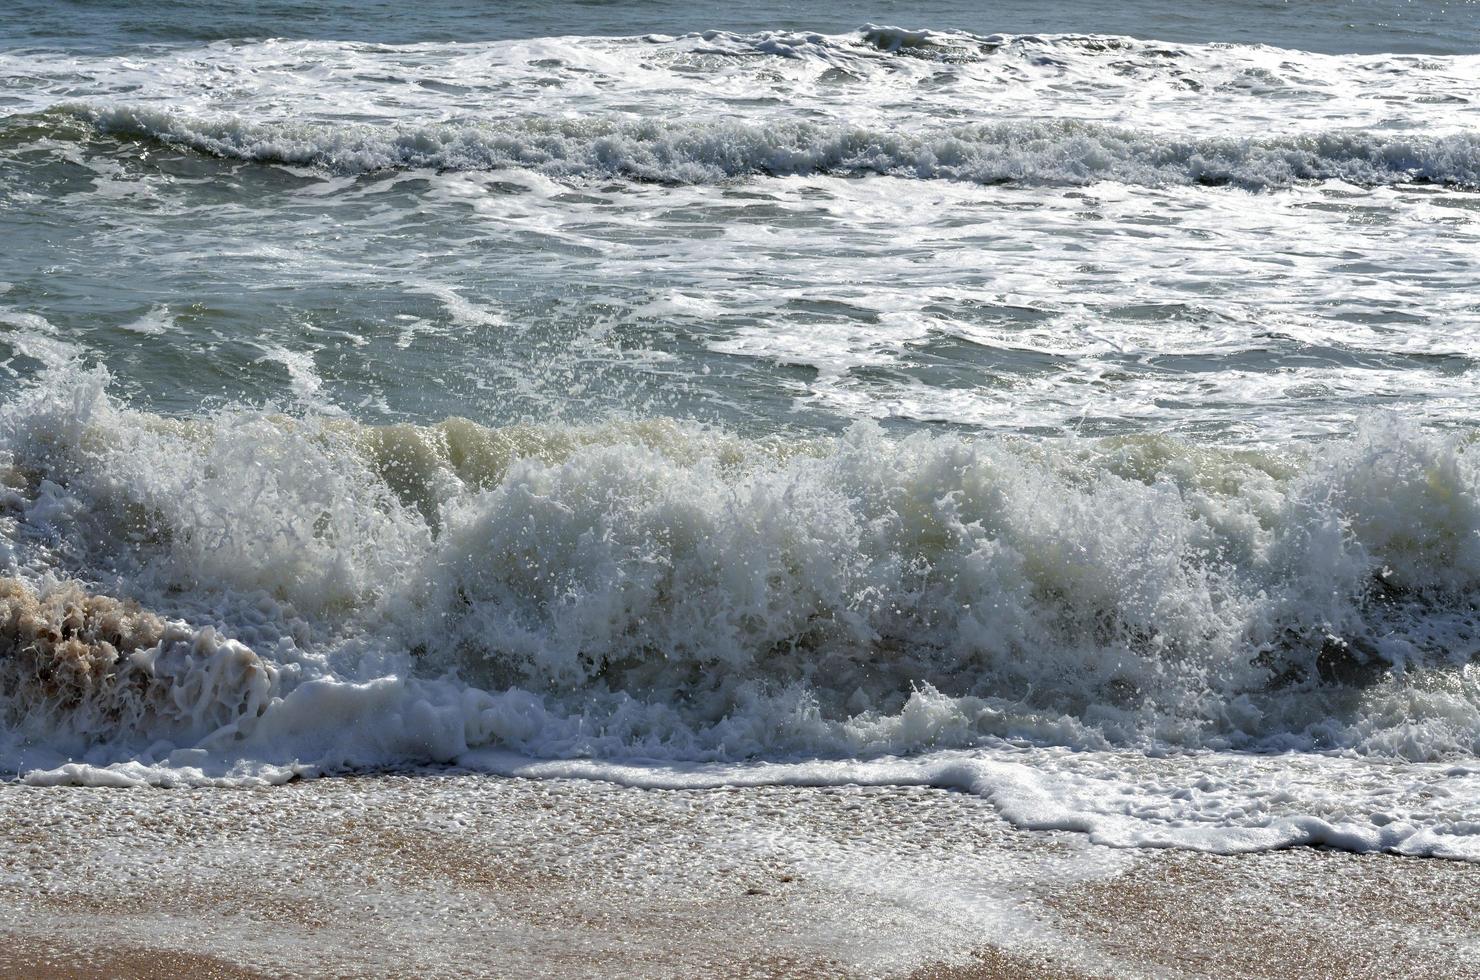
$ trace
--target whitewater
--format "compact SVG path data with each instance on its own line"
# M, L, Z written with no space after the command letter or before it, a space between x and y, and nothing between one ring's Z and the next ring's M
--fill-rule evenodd
M445 37L359 37L332 3L322 37L264 20L229 32L100 21L79 41L39 12L0 47L0 718L0 773L33 786L250 786L421 766L680 790L733 786L929 786L980 796L1019 829L1080 832L1097 844L1241 853L1303 845L1480 861L1480 309L1480 56L1461 34L1355 25L1350 45L1318 50L1303 37L1157 39L1116 33L997 33L986 25L593 29L474 39L453 13Z

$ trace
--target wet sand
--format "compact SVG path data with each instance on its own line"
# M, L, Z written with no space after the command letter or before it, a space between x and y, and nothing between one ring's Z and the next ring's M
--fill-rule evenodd
M114 790L0 785L0 978L112 977L649 976L998 978L1203 976L1304 977L1480 977L1480 866L1304 849L1237 857L1096 847L1077 835L1018 832L974 796L921 788L753 788L741 790L643 791L590 782L518 780L466 774L411 773L321 780L254 790Z

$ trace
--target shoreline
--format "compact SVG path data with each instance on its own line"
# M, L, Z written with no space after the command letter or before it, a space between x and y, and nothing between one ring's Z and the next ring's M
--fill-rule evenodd
M1076 834L1017 831L980 798L935 789L862 787L641 790L600 783L422 771L319 779L257 790L134 790L0 786L0 977L171 976L673 976L900 977L915 980L1238 975L1258 977L1480 976L1480 865L1303 848L1237 856L1101 847Z

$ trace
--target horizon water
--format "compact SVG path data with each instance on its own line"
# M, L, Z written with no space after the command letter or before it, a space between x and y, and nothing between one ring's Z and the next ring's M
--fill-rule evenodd
M1239 852L1306 844L1480 861L1480 5L1394 2L1030 4L757 5L721 12L679 2L400 7L342 0L293 5L25 3L0 32L0 771L33 784L233 786L422 765L666 787L784 784L932 785L979 794L1018 827L1082 831L1099 843Z

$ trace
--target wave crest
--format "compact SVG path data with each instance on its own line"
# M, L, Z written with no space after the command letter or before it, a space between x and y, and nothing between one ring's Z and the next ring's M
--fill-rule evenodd
M1472 662L1480 651L1480 468L1474 441L1377 421L1350 441L1264 453L1201 448L1161 438L1052 442L919 434L902 439L861 424L841 438L760 442L659 420L602 426L489 429L464 421L382 428L235 411L181 425L119 406L106 392L106 376L82 374L10 404L1 430L18 482L0 526L21 570L83 578L104 568L171 615L227 624L264 659L326 681L387 674L399 686L450 672L474 690L526 692L543 721L491 727L527 747L588 745L596 723L606 746L704 756L803 746L851 750L926 730L901 723L922 691L950 706L928 737L954 743L1059 725L1058 740L1204 746L1325 746L1425 758L1479 753L1480 695Z
M521 168L565 178L622 178L663 183L701 184L756 176L879 175L986 183L1083 184L1104 180L1147 185L1202 183L1265 189L1307 181L1337 180L1367 185L1419 182L1472 186L1480 183L1480 135L1471 132L1434 136L1345 131L1263 138L1191 137L1074 121L978 123L925 133L788 121L759 124L730 121L635 121L604 118L450 122L427 126L308 123L257 123L233 117L198 118L149 107L73 105L57 110L59 119L81 119L101 132L126 139L146 139L227 159L358 172L398 169L483 170Z

